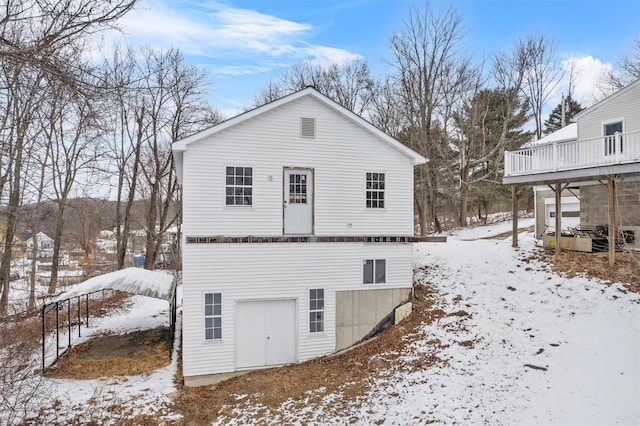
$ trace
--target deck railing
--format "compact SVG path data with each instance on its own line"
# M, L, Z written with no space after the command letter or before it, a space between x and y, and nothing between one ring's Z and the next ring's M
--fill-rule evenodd
M589 139L583 139L565 142L556 142L534 146L514 151L505 151L505 176L514 176L609 165L633 162L640 162L640 131L636 131Z

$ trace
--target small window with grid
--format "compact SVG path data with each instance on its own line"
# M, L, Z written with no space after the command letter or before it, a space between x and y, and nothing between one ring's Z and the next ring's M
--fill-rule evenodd
M222 338L222 297L221 293L205 293L205 340L218 340Z
M307 204L307 185L306 174L289 174L289 203L294 204Z
M226 168L226 205L231 205L252 206L252 167L230 167L232 166Z
M378 173L366 172L366 208L384 208L385 178L385 173Z
M318 333L324 331L324 289L310 289L309 298L309 329L311 333Z

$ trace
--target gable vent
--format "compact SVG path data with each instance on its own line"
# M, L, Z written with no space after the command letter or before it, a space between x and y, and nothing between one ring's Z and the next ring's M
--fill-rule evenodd
M315 118L301 117L301 137L306 138L315 138Z

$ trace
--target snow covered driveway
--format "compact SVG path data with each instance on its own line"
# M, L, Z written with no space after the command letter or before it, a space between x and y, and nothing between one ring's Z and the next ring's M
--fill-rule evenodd
M398 372L392 380L380 381L375 395L370 395L359 416L363 423L406 424L442 423L477 424L640 424L640 295L621 292L618 286L607 286L599 281L582 278L568 279L548 271L548 267L530 259L531 252L536 250L531 234L521 234L520 249L510 248L511 239L466 241L453 237L445 244L417 244L414 253L415 265L424 265L422 280L437 288L443 299L443 309L448 312L464 311L470 315L448 316L424 328L429 339L439 339L446 347L437 355L448 362L448 367L434 366L418 372ZM413 352L427 352L426 342L417 342Z

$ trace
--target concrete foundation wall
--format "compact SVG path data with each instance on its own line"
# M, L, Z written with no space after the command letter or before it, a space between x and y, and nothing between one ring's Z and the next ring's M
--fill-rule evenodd
M372 331L396 307L409 299L411 289L403 288L401 289L380 289L345 291L336 291L336 350L344 349L359 341Z
M581 188L582 207L581 208L581 223L587 226L594 226L608 223L608 194L606 185L594 185ZM640 182L619 182L617 186L616 225L624 227L627 226L640 226Z
M635 231L635 241L630 245L634 248L640 248L640 182L620 182L617 184L616 223L616 227ZM608 224L608 190L606 185L594 185L592 186L586 186L581 188L581 223L586 226L594 226Z

